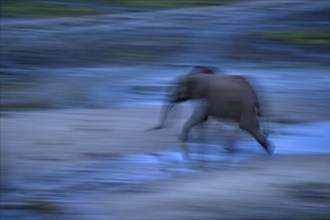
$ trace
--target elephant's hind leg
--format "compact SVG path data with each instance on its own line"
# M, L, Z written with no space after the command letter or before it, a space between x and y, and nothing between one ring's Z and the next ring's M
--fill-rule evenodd
M253 117L251 117L251 113L250 115L243 115L246 116L250 116L248 117L242 117L239 123L239 125L241 129L246 131L254 137L262 147L266 150L268 154L272 154L273 153L269 143L266 137L260 132L258 119L257 119L256 115L253 115Z
M272 154L273 153L271 149L271 147L268 141L265 136L260 133L260 131L254 128L246 128L248 129L243 129L245 130L253 136L259 143L267 152L268 154Z

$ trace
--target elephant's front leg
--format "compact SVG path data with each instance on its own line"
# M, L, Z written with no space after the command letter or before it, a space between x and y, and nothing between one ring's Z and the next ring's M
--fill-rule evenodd
M194 116L194 113L190 118L185 124L182 130L182 132L180 136L179 134L179 139L184 143L180 144L182 145L183 153L183 157L186 159L190 159L189 155L189 151L187 141L189 132L191 128L197 125L206 121L208 117L207 114L203 115L199 115L199 117Z
M184 125L182 131L181 135L179 135L179 139L184 142L186 142L188 138L189 133L191 129L192 128L197 125L202 123L206 121L208 117L207 112L205 108L196 108L194 111L194 113L192 115Z

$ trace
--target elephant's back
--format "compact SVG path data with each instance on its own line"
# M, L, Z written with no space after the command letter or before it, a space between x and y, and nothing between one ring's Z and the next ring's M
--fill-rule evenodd
M242 76L236 75L232 75L234 76L215 76L209 77L209 88L219 96L223 97L234 98L251 99L251 98L256 100L256 94L253 88L246 78Z
M209 82L208 98L210 105L210 114L216 116L235 119L240 117L242 111L246 108L253 107L258 102L256 94L254 90L248 81L244 77L240 76L218 76L214 77L210 77Z

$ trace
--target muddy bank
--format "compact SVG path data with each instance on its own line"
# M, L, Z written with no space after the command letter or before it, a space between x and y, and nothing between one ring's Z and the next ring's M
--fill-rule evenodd
M271 158L261 158L256 162L244 164L242 168L237 169L209 171L205 173L192 175L163 182L135 188L135 191L125 195L119 194L109 194L89 197L87 201L91 198L97 199L98 211L107 213L115 218L128 219L282 219L325 218L329 217L329 175L329 156L305 156L279 157L275 156ZM308 166L303 165L307 162Z
M143 132L157 122L159 107L142 107L126 107L103 109L84 109L8 112L1 112L1 214L5 219L27 219L31 217L38 219L178 219L214 219L218 218L231 219L243 218L258 219L297 219L316 216L328 216L329 186L329 122L292 125L280 123L270 125L273 129L269 139L278 147L274 156L269 157L255 141L243 133L236 137L238 141L236 153L228 154L223 148L231 134L231 127L211 120L206 127L207 143L200 144L198 127L192 131L189 145L191 157L188 161L182 155L181 146L176 137L191 111L190 107L186 106L176 109L172 116L173 120L169 128L155 132Z
M234 168L225 167L216 169L206 169L199 165L199 172L177 175L169 179L140 183L132 182L121 186L115 183L96 185L91 184L97 180L91 180L83 186L73 188L68 190L46 191L34 188L33 192L24 190L18 191L14 197L9 197L5 194L2 195L2 213L4 217L11 216L15 219L25 219L29 216L38 219L54 219L58 218L67 219L128 219L132 220L151 219L266 219L274 220L279 219L327 219L329 215L329 181L328 177L329 169L329 156L321 155L310 155L306 156L274 156L270 158L260 157ZM40 191L45 193L37 195Z

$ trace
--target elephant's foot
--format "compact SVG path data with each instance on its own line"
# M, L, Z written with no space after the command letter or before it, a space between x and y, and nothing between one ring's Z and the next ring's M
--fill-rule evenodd
M182 142L186 142L188 138L187 134L186 133L182 133L178 135L177 134L177 138Z
M187 143L183 143L181 144L182 152L182 158L185 160L190 160L189 149L188 145Z
M237 150L236 146L235 148L236 143L236 139L233 137L231 137L227 142L227 143L223 148L227 151L225 152L231 153L235 153Z
M268 141L264 141L266 142L262 143L262 145L268 154L271 155L273 154L275 149L274 145L270 142Z
M159 130L164 128L166 127L162 125L158 125L158 126L153 127L145 130L145 132L154 131L155 130Z
M269 132L265 130L263 130L262 133L263 136L267 139L269 135Z

